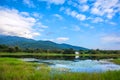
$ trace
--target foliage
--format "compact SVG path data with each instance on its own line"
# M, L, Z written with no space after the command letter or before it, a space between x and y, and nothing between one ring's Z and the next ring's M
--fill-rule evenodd
M49 53L53 54L51 53L62 54L75 54L75 51L77 51L71 48L69 49L49 49L35 48L37 49L29 48L25 48L23 49L18 46L14 46L0 45L0 52L7 52L11 53L18 52L33 53L43 53L41 54L45 53ZM101 50L98 49L94 50L79 50L79 53L82 54L88 54L92 55L93 54L94 55L99 54L97 55L107 54L105 55L116 54L120 54L120 50Z
M112 62L118 64L120 64L120 59L112 59L114 60L109 60Z
M0 58L0 80L120 80L120 75L119 77L120 71L109 71L101 73L73 73L71 72L59 74L60 73L51 73L50 68L43 64L39 64L31 63L24 62L20 60L13 58ZM39 65L40 69L36 69L36 67L38 67Z
M45 41L39 40L39 41L31 39L23 38L24 37L10 36L0 35L0 44L3 44L14 47L14 46L18 46L23 49L29 48L30 49L40 49L38 48L43 49L47 49L45 50L49 49L52 50L57 49L61 49L59 50L72 48L76 50L82 49L80 50L86 50L86 48L75 46L74 46L67 44L58 44L51 41Z

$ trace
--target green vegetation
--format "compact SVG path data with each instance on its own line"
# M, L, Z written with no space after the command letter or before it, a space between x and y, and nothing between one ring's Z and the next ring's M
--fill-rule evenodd
M120 71L109 71L101 73L71 73L73 72L59 74L55 73L53 74L55 75L51 74L50 69L49 67L43 64L38 64L34 63L24 62L18 59L12 58L0 58L0 80L120 80L120 75L119 77ZM38 70L35 68L38 66L40 66L40 69Z
M74 46L67 44L58 44L51 41L44 41L40 40L38 41L31 39L20 37L14 36L10 36L0 35L0 44L2 44L7 45L13 47L18 46L23 49L27 49L27 52L29 50L31 52L35 49L39 51L41 51L41 49L48 49L50 50L59 49L57 50L61 49L59 50L63 49L67 49L71 48L75 50L87 50L87 48L80 47L76 46Z
M59 54L57 55L61 54L59 55L65 54L66 56L66 54L70 55L74 54L76 50L72 49L73 48L65 49L58 49L52 48L54 49L49 49L35 48L36 49L32 48L25 48L23 49L18 46L11 46L13 47L5 45L0 45L0 52L16 53L38 53L45 54L43 53L47 54L46 53L51 54L55 53L53 54ZM109 56L110 55L111 57L111 53L114 57L114 54L120 55L120 50L101 50L98 49L94 50L78 50L76 51L80 53L81 56L81 54L84 55L93 55L97 56L95 55L100 56L105 56L105 55Z
M40 80L38 79L43 80L45 80L47 76L48 77L49 77L48 72L49 72L49 68L48 68L44 65L40 65L33 63L29 63L23 62L17 59L13 58L0 58L0 80ZM42 68L40 70L36 70L36 66L40 66ZM44 72L44 76L43 74Z
M28 58L31 57L29 58L34 58L49 59L65 59L63 58L68 59L72 59L73 57L73 60L76 54L64 54L50 53L32 53L20 52L12 53L4 52L0 52L0 57L8 57L19 58L23 57L26 58L24 57ZM92 59L103 59L116 58L120 58L120 54L77 54L78 57L79 55L81 59L89 59L87 58Z
M117 64L120 64L120 57L119 59L115 59L111 60L110 61Z

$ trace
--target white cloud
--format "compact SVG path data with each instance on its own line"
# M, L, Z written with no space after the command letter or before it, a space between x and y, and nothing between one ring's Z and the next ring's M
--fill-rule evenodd
M40 22L38 22L37 24L36 22L37 27L39 27L43 29L47 28L49 27L44 25Z
M72 5L73 7L77 7L78 5L79 4L71 0L69 0L67 1L68 5Z
M94 29L95 27L90 25L86 23L81 24L85 27L87 27L91 29Z
M48 41L53 41L54 43L54 39L43 39L41 40Z
M57 14L52 15L56 17L60 20L64 19L63 18L62 16L58 14Z
M78 1L72 1L72 0L69 0L67 1L68 5L71 5L72 7L74 7L85 13L84 12L89 10L89 6L86 4L87 0L78 0ZM85 3L85 4L81 4L81 3ZM80 3L80 4L79 3Z
M49 39L44 39L42 40L49 41L53 41L59 43L64 42L69 40L69 38L67 37L57 37L59 38Z
M21 12L21 15L25 16L29 16L29 13L25 12Z
M77 0L81 3L86 3L88 1L86 0Z
M105 20L101 19L103 18L97 17L93 19L93 23L103 22Z
M53 3L58 5L59 4L64 4L65 0L49 0L50 3Z
M59 37L55 39L57 40L55 41L61 42L68 41L70 39L66 37Z
M79 20L83 21L84 20L86 19L86 16L82 14L77 14L75 17Z
M93 5L92 10L91 8L91 13L97 15L101 16L105 16L109 19L112 19L115 14L119 12L120 12L120 8L119 4L120 6L120 1L118 0L97 0Z
M87 20L91 20L92 23L96 23L106 21L100 17L88 17Z
M58 5L66 3L65 2L65 0L38 0L41 1L45 1L51 4L52 3Z
M120 44L120 37L118 36L105 36L101 38L102 42L108 43L112 42L113 43L118 43L119 42Z
M110 24L115 26L116 25L118 24L114 22L107 22Z
M89 10L89 6L87 5L83 5L81 8L81 9L83 12Z
M33 4L32 0L23 0L24 5L25 4L29 6L27 7L35 7L34 2Z
M81 21L82 21L86 20L86 16L75 11L71 11L69 8L65 10L65 12L66 14L71 16Z
M40 20L43 16L43 15L36 12L32 13L32 15L36 18L40 18Z
M0 7L0 34L15 36L25 37L28 38L33 38L35 36L42 35L38 32L37 31L34 27L35 24L38 23L36 19L32 17L29 16L25 17L27 16L23 16L23 11L22 13L17 10L13 9L8 9ZM40 26L45 27L42 23ZM25 11L24 13L26 14Z

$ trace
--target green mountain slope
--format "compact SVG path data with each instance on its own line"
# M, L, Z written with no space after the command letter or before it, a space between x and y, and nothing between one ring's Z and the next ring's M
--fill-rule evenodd
M21 48L30 48L37 49L35 48L48 49L67 49L72 48L76 50L86 50L87 48L80 47L78 46L74 46L67 44L59 44L49 41L43 41L41 40L37 41L32 39L22 38L24 37L10 36L0 35L0 44L4 44L10 46L19 46Z

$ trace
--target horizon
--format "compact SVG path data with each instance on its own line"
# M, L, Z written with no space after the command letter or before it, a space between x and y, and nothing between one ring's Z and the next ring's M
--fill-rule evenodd
M67 44L74 45L91 49L113 50L120 50L120 22L120 1L118 0L104 0L106 1L100 0L18 0L1 0L0 3L0 35L6 35L22 37L37 40L43 40L52 41L56 43L63 43Z

